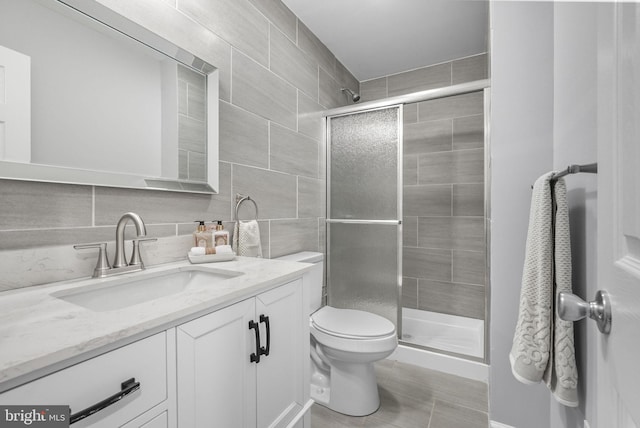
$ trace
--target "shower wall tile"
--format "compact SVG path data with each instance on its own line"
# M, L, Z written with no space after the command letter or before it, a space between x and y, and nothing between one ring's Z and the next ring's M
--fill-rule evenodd
M268 121L245 110L228 103L220 101L219 106L219 158L223 161L266 168L269 164L269 132Z
M461 284L420 279L418 285L418 309L442 313L479 319L484 319L485 309L485 298L484 287L475 285Z
M233 179L233 195L238 193L251 196L256 202L258 206L261 219L288 218L296 218L297 210L297 192L296 177L292 175L255 168L238 165L234 165L232 173Z
M453 184L453 216L484 216L484 184Z
M418 217L414 216L404 216L403 219L403 245L410 247L418 247Z
M317 97L314 100L302 92L298 90L298 131L312 138L317 141L323 141L323 118L322 113L325 109L316 101Z
M448 151L452 150L452 121L449 119L443 120L405 124L403 128L403 151L405 155L412 154L437 152Z
M318 224L316 219L297 219L292 220L270 220L271 238L270 244L271 254L271 258L277 257L301 251L316 251L317 246L315 245L318 235Z
M232 100L233 104L292 129L296 129L297 121L297 92L295 88L284 80L252 60L238 51L233 50L233 61Z
M341 87L348 88L357 93L361 92L360 91L360 83L342 63L336 59L335 64L335 79Z
M325 193L325 181L323 180L304 177L300 176L298 179L298 218L324 217L325 213L326 196Z
M453 282L469 284L485 285L486 262L485 251L469 251L453 250Z
M322 68L333 76L335 72L335 64L336 60L335 57L327 47L298 19L298 47L315 59L315 60L320 66Z
M418 155L404 155L403 158L403 186L414 185L418 184Z
M419 91L437 88L451 85L451 63L442 64L423 68L388 76L388 97L397 96Z
M484 152L482 148L475 150L464 150L426 154L420 155L418 159L418 180L419 184L473 183L483 183L484 177Z
M415 186L404 186L403 214L409 216L450 216L452 212L452 198L451 185L419 185Z
M418 242L417 246L427 248L450 249L478 251L484 251L485 247L484 224L484 219L481 217L420 217L418 220Z
M381 77L383 78L374 79L363 82L360 83L360 93L362 102L375 100L387 97L387 77Z
M349 99L345 93L341 91L342 86L328 73L322 68L319 71L319 103L328 109L338 107L347 104Z
M270 55L270 67L271 71L277 74L299 89L315 99L318 97L318 65L313 59L297 47L294 43L275 27L271 26Z
M452 62L452 83L455 84L463 83L477 80L486 79L488 76L488 58L487 54L481 54L457 60Z
M483 92L476 92L468 94L460 95L421 102L418 105L418 121L430 121L435 120L456 118L474 115L481 115L483 112Z
M402 277L402 307L407 308L418 309L418 281L416 278Z
M471 116L453 119L453 150L475 149L484 148L484 119L483 115L474 115L476 116Z
M7 180L0 180L0 230L40 228L91 226L92 214L92 188L88 186L70 185Z
M246 0L189 0L179 2L179 9L193 19L217 34L229 43L263 65L268 67L268 59L269 21Z
M274 24L281 31L291 40L295 43L297 39L297 17L283 2L270 0L249 0L253 6L254 6Z
M292 174L316 178L318 177L318 142L299 133L287 129L278 125L271 123L270 130L270 169L285 172Z
M403 276L430 279L442 281L451 281L452 277L452 273L451 269L452 265L451 251L408 247L403 247Z
M408 124L416 123L418 119L417 116L417 110L418 104L416 103L413 103L409 104L405 104L403 107L403 121L405 125Z

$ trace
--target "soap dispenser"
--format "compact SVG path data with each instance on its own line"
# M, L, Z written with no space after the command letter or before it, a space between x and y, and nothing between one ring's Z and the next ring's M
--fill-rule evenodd
M216 220L217 223L215 227L215 231L213 234L214 246L228 245L229 241L229 231L225 230L221 220Z
M198 223L197 230L193 232L195 247L201 247L208 248L213 247L212 234L209 230L208 232L204 221L194 221Z

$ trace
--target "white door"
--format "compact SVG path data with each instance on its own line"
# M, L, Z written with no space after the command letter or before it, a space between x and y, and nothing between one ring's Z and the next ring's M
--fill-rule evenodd
M29 163L31 159L31 126L30 122L31 112L31 96L30 57L0 45L0 160L4 160Z
M599 72L598 113L599 118L598 153L598 288L608 291L612 304L612 327L609 336L599 335L597 363L597 403L596 416L598 428L640 428L640 132L640 5L633 3L617 3L607 11L609 16L603 16L603 26L600 41L604 42Z

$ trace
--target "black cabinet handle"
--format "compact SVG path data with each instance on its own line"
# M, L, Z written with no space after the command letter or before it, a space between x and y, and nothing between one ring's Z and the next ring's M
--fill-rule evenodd
M121 391L89 407L81 411L70 416L70 424L75 423L96 413L116 403L124 398L128 395L142 388L140 382L136 382L134 377L130 379L121 383Z
M260 323L265 323L266 325L266 329L267 339L266 350L264 346L260 348L260 354L263 355L268 356L270 351L270 328L269 317L262 314L259 319Z
M254 329L255 331L256 352L251 354L250 357L250 361L252 362L259 363L260 361L261 350L260 345L260 341L259 324L252 320L250 321L249 322L249 330Z

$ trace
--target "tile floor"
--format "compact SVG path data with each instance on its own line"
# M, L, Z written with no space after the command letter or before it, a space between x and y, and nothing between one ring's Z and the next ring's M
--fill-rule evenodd
M315 403L311 410L311 428L375 427L396 428L488 428L488 395L487 384L391 360L384 360L376 364L381 405L376 413L363 417L350 417L334 412Z

